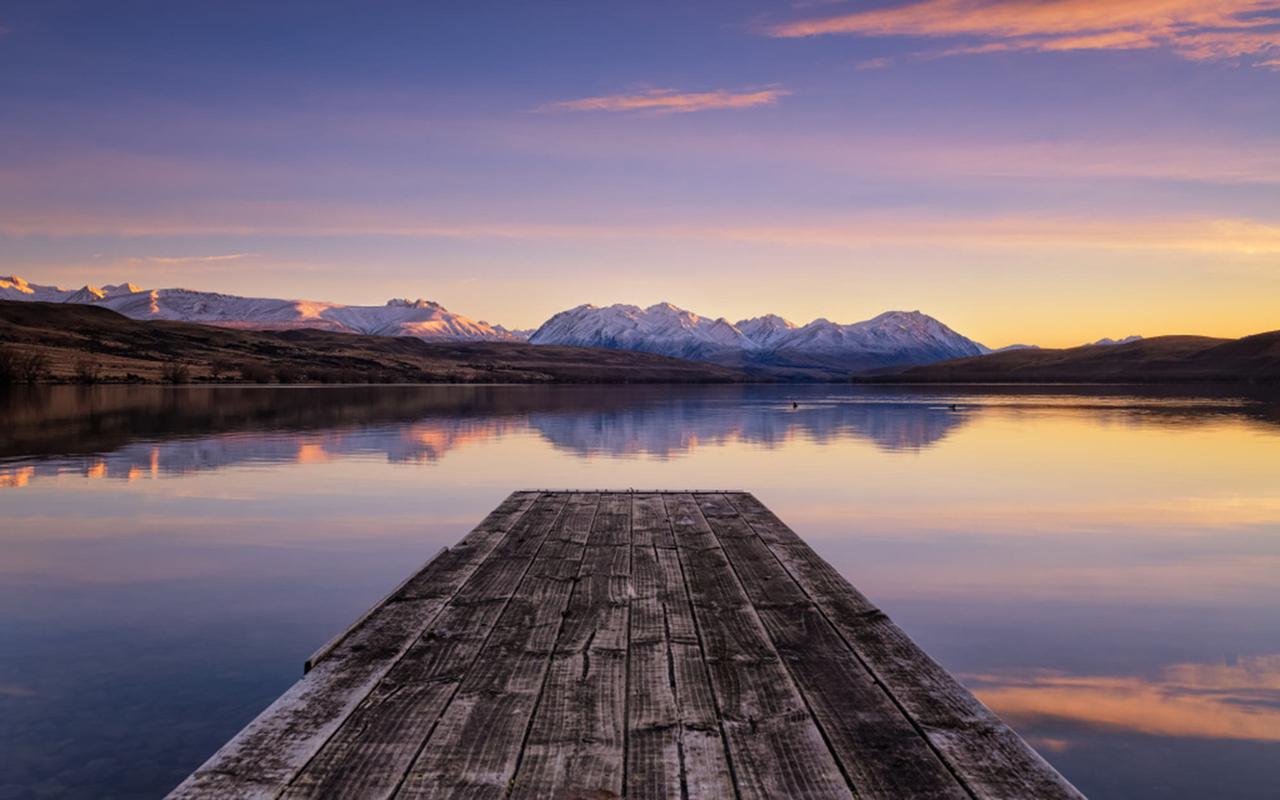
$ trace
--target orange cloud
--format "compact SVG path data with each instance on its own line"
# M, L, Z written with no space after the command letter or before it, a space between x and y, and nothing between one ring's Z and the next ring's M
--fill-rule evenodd
M1010 681L998 676L967 676L971 684L995 684L985 688L974 686L975 693L998 714L1016 724L1046 720L1064 720L1158 736L1229 739L1276 742L1280 740L1280 655L1240 658L1234 665L1184 664L1170 666L1155 680L1134 677L1045 675Z
M1009 51L1131 50L1165 47L1190 60L1248 59L1259 66L1275 68L1280 52L1280 0L1220 0L1211 4L1200 0L1134 0L1130 3L1105 0L922 0L904 5L782 23L766 29L774 37L793 38L832 34L871 36L976 37L986 42L943 50L938 56Z
M681 92L677 90L657 88L637 93L596 96L554 103L541 107L540 111L581 111L683 113L722 109L736 109L775 104L779 98L790 93L784 90L775 88L737 92L726 90L718 90L706 92Z

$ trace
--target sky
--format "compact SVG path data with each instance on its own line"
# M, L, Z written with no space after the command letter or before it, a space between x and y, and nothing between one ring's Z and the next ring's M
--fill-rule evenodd
M118 283L375 304L392 297L426 297L476 319L526 328L578 303L669 303L733 320L774 312L801 323L820 317L851 323L889 309L923 310L984 344L1072 345L1106 336L1182 333L1235 336L1280 328L1280 0L1016 0L601 2L88 2L11 0L0 6L0 273L64 285Z

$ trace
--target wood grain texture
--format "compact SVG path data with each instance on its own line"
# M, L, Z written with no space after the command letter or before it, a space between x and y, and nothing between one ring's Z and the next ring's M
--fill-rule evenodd
M351 632L317 665L169 794L172 798L275 797L293 779L441 611L449 596L464 584L539 498L536 493L514 492L452 550L431 562L416 582L434 587L430 595L417 593L411 580L400 593L375 611L358 630Z
M649 800L690 797L731 797L734 789L723 738L713 704L669 518L663 497L655 495L636 495L633 506L632 605L628 685L628 720L627 797Z
M571 498L572 512L560 515L547 537L547 546L537 553L472 666L439 717L430 736L400 782L396 797L439 797L443 796L502 797L506 792L523 749L527 726L542 690L583 557L585 538L597 519L597 498L589 496Z
M852 788L859 797L889 800L902 797L969 798L968 792L947 769L911 723L826 620L760 537L723 495L697 495L699 506L711 512L706 518L776 648Z
M584 552L544 683L510 787L510 798L618 796L623 790L631 557L631 499L629 495L602 495Z
M906 634L754 497L744 492L725 496L767 544L869 671L971 793L978 798L1082 798L1080 793L1019 736L910 639Z
M1070 784L753 496L742 492L562 492L538 490L513 494L460 543L440 554L326 648L309 673L173 792L173 798L400 798L749 798L1081 798Z
M563 515L567 503L564 497L542 496L451 599L433 623L352 713L284 793L285 798L309 797L374 798L389 797L431 733L446 704L452 699L537 556L548 550L548 535ZM564 553L547 554L543 559L554 561Z
M746 798L787 797L852 797L852 793L805 703L771 642L755 610L692 494L667 498L679 556L683 566L716 705L734 768L734 779L739 796Z

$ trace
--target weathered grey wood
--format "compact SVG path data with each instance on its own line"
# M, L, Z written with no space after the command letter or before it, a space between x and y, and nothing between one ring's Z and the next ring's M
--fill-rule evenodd
M928 798L1080 798L1074 788L750 494L739 492L654 492L529 492L513 494L459 544L443 552L325 648L308 674L172 793L183 798L264 797L626 797L680 800L699 797Z
M741 797L852 797L849 787L802 698L773 647L757 615L692 495L678 495L667 498L679 555L682 562L720 719L733 765L736 788Z
M634 597L632 601L628 686L628 724L627 797L635 798L730 797L734 791L723 742L709 689L671 529L662 495L636 495L634 500L632 574ZM678 640L680 669L673 648L673 639Z
M674 548L674 541L662 494L652 493L648 494L634 494L633 499L633 509L632 528L633 544L637 546L652 546L668 548Z
M755 607L772 642L800 690L843 771L859 797L892 800L903 797L968 798L968 794L911 723L824 618L754 530L722 495L697 495L700 507L713 511L707 518L746 594Z
M525 798L590 796L594 793L620 794L622 788L630 584L630 496L605 494L601 499L542 690L511 785L510 797Z
M684 785L688 797L725 797L736 794L725 734L721 726L693 613L690 595L675 544L674 532L668 512L666 523L669 530L667 537L655 537L655 542L667 540L671 547L656 547L655 552L660 572L659 596L662 603L669 651L669 665L680 726L678 734Z
M596 516L596 496L572 497L569 510L562 514L507 604L479 654L438 719L430 735L400 783L396 797L435 797L444 796L499 797L505 793L523 747L527 722L535 706L574 586L586 538Z
M333 651L175 789L169 797L273 797L296 775L443 608L448 596L457 591L535 503L537 493L514 492L452 550L431 561L422 577L438 588L431 597L413 594L408 583L400 594L378 608L358 630L345 637Z
M1079 798L1083 796L1018 735L905 635L902 631L751 494L739 493L725 497L757 532L860 659L970 791L978 798Z
M404 596L406 588L418 575L430 568L432 563L449 551L447 547L441 549L416 572L409 575L362 614L345 629L336 635L315 651L304 663L303 670L304 674L311 671L318 663L330 654L351 634L362 626L375 613L398 596Z
M564 514L567 497L543 494L447 604L428 631L407 652L352 713L284 793L286 797L337 797L370 798L389 797L429 736L445 704L452 698L536 557L556 558L547 552L549 534Z

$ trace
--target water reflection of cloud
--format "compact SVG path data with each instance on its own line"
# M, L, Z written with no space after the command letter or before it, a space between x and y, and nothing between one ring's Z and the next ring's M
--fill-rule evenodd
M1119 729L1154 736L1204 738L1280 742L1280 653L1240 658L1221 664L1188 663L1171 665L1152 678L1133 676L1085 676L1050 673L1018 676L992 675L968 675L963 679L990 708L1013 724L1032 726L1048 722L1066 722L1104 728Z

